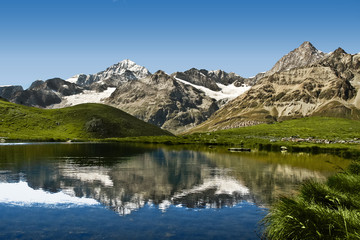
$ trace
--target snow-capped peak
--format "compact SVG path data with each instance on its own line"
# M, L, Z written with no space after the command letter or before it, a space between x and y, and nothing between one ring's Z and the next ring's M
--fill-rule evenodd
M105 70L97 73L88 75L80 74L74 76L68 79L67 81L80 85L85 86L89 86L94 83L99 83L100 85L105 84L108 86L117 86L122 83L129 81L129 80L140 79L144 78L151 74L145 67L138 65L134 62L128 59L119 62L109 67Z
M134 73L138 78L142 78L147 76L151 74L150 73L145 67L138 65L134 62L128 59L124 59L126 60L121 61L118 63L111 66L103 72L109 72L112 74L122 74L126 71L130 71Z

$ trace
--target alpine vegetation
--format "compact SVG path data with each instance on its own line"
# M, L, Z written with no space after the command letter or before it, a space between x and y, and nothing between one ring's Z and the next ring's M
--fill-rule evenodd
M328 178L327 182L323 184L312 181L305 182L301 187L299 195L294 197L281 197L278 203L271 208L269 214L262 220L265 227L264 237L270 239L360 239L360 163L355 162L349 166L347 171L340 173Z

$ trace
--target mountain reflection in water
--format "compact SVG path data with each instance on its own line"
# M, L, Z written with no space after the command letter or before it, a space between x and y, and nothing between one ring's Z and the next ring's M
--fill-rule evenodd
M44 204L71 204L75 203L92 204L100 203L122 215L127 215L147 205L158 207L162 211L166 211L171 205L187 208L213 208L232 207L243 201L254 203L260 206L268 206L278 195L294 191L299 184L306 179L312 178L323 180L334 171L333 165L347 164L340 159L328 156L322 160L319 154L317 161L322 161L318 168L309 168L298 166L294 160L294 156L289 156L289 163L280 154L254 154L250 153L236 154L203 151L181 150L175 150L163 148L149 148L132 145L108 144L34 144L32 145L0 146L1 159L0 163L0 202L9 204L33 201ZM273 158L279 158L281 162L274 162ZM313 162L316 156L311 156ZM305 162L307 157L302 156ZM13 191L10 195L9 188ZM334 164L329 164L329 160Z

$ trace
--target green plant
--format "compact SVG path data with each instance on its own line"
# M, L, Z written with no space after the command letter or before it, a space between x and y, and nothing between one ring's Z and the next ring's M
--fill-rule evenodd
M299 195L292 197L287 197L283 196L270 210L267 216L263 219L262 223L265 227L264 234L264 238L275 239L360 239L360 176L358 175L359 163L353 163L346 172L339 173L329 178L325 184L309 181L304 183L301 188Z

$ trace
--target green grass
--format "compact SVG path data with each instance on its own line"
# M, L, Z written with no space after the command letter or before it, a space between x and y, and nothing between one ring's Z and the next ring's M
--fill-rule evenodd
M359 144L343 144L339 143L333 144L325 144L298 142L280 141L284 137L296 136L302 138L307 138L311 137L317 139L340 140L351 140L355 138L360 138L360 121L339 118L319 117L312 117L300 119L292 120L271 124L264 124L253 126L212 132L198 133L183 135L175 137L143 137L116 139L106 139L112 141L139 142L147 143L178 144L192 144L215 145L220 145L238 147L255 148L260 150L273 151L280 151L282 146L286 146L289 152L329 153L348 158L355 158L360 157L360 148Z
M319 117L306 117L308 118L303 118L268 124L263 124L247 127L225 130L215 132L222 135L240 135L245 136L276 138L283 137L298 136L302 138L306 138L310 137L322 139L345 139L360 138L360 121L341 118Z
M43 141L54 140L64 141L70 139L93 139L113 137L145 136L156 135L172 135L153 125L144 122L122 111L112 107L100 104L83 104L68 108L48 110L24 106L0 100L0 137L12 139Z
M360 177L359 173L360 163L356 162L351 164L346 172L339 173L329 178L325 184L318 183L311 181L304 183L301 188L299 195L292 197L281 197L278 203L271 208L268 215L264 218L263 223L265 227L264 237L271 239L360 239L360 194L359 189Z

